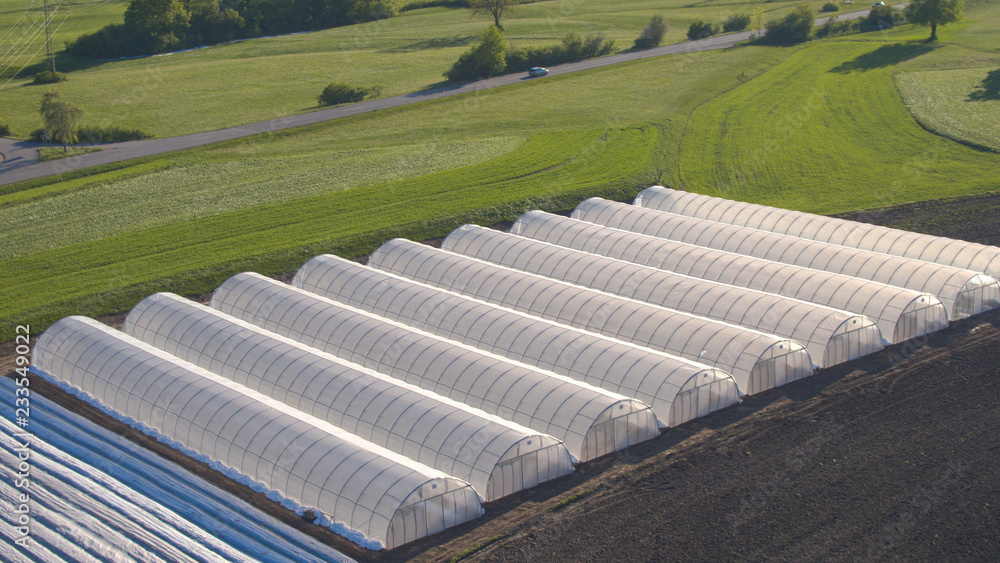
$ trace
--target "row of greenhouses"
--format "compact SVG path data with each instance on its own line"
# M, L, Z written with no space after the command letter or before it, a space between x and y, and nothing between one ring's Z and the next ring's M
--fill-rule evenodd
M84 317L66 317L53 325L37 340L32 370L81 395L116 416L198 458L257 483L288 505L307 508L363 536L362 545L392 548L483 515L483 504L571 473L577 465L655 438L661 431L738 403L741 399L947 327L949 322L1000 306L1000 249L651 187L632 205L590 198L568 217L531 210L505 232L473 225L458 227L437 248L401 239L387 241L363 263L320 254L302 266L289 285L248 271L220 284L207 306L166 292L148 296L128 313L121 332Z

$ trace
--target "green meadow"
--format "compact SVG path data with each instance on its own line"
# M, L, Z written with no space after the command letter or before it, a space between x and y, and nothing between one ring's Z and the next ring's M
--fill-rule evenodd
M212 130L316 110L318 93L333 81L384 86L383 97L412 92L442 84L443 74L491 20L483 17L472 18L469 9L435 7L404 11L390 19L315 32L249 40L153 57L114 61L81 60L64 55L57 57L57 69L70 73L70 81L54 85L29 85L34 72L41 69L44 57L42 33L28 49L36 54L23 72L0 89L1 117L21 139L40 126L38 110L43 92L54 89L87 112L82 123L137 129L158 137ZM795 2L643 0L547 0L522 5L503 20L511 46L538 46L558 43L568 32L601 33L616 41L617 49L628 49L652 15L663 14L672 26L663 44L684 41L689 23L699 19L718 21L738 12L749 12L759 4L773 17L788 12ZM120 19L127 3L79 1L80 5L63 5L69 15L55 37L56 50L61 50L66 40ZM13 25L25 12L23 0L0 0L0 30ZM17 38L39 32L38 20L27 17L21 20L7 39L0 39L0 50L18 46ZM77 11L90 16L77 21ZM823 2L813 0L817 9Z
M913 115L901 87L908 74L989 69L996 54L982 30L1000 31L1000 15L990 4L971 4L966 23L942 28L940 43L923 44L927 29L906 26L887 32L815 42L788 48L751 46L643 60L417 104L70 175L0 188L0 330L8 340L17 324L30 323L36 333L67 314L100 315L125 311L149 293L167 290L189 295L208 292L233 273L251 269L268 275L292 271L318 252L360 257L394 236L421 240L442 236L462 223L496 224L534 208L568 210L590 195L625 200L654 183L813 212L825 213L1000 190L1000 153L938 134ZM945 92L944 114L969 93L959 88ZM975 135L974 128L954 125L962 134Z

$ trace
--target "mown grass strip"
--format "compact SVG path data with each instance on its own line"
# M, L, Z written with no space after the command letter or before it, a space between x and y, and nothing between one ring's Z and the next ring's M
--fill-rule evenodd
M596 491L592 488L587 488L572 495L562 500L548 510L551 512L556 512L561 510L572 504L577 502L589 496Z
M99 315L125 310L148 293L168 288L179 293L200 293L209 291L231 274L248 269L270 274L297 269L309 256L328 251L347 257L366 254L391 237L403 236L419 240L442 236L465 221L486 224L513 219L530 208L568 209L587 195L627 198L652 179L643 175L659 143L658 127L603 131L588 130L535 135L514 152L486 163L399 182L331 193L134 232L0 261L0 285L6 288L0 302L0 338L12 338L15 325L29 322L41 328L69 313Z
M462 551L457 554L450 559L448 563L457 563L486 548L506 538L511 534L508 533L503 533L491 537L479 542L473 546Z
M997 156L965 147L929 134L915 122L900 99L892 82L891 69L901 62L922 56L934 49L921 42L868 42L838 41L807 46L761 76L696 109L692 115L679 151L682 186L694 191L773 206L827 213L1000 189Z

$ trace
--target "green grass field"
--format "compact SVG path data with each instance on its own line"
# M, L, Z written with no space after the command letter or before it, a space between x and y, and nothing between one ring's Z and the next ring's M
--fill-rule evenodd
M471 17L468 9L430 8L403 12L395 18L354 26L272 38L263 38L168 55L131 60L98 62L58 57L58 68L71 74L68 82L53 86L29 86L31 75L21 74L0 90L1 116L20 138L41 126L38 109L43 92L54 89L86 111L82 123L138 129L158 137L216 129L316 110L317 96L329 82L340 81L363 85L382 84L384 97L416 91L442 83L442 75L491 20ZM770 15L784 14L794 5L794 1L726 0L691 2L679 0L547 0L521 6L505 20L506 35L513 46L557 44L568 31L605 33L621 50L629 47L652 15L663 14L673 25L663 43L683 41L689 22L698 19L717 21L738 12L748 12L761 3ZM68 7L70 15L56 37L57 50L67 39L120 19L125 2L95 3L87 18L76 21L77 6ZM0 0L0 30L8 27L24 12L23 1ZM35 55L26 71L39 70L45 49ZM6 42L0 39L0 50L15 45L16 30ZM44 45L39 35L29 51ZM39 30L37 22L30 29Z
M769 205L828 213L1000 189L997 166L1000 159L997 154L986 154L926 133L912 118L893 87L892 68L899 62L929 52L930 47L920 42L882 43L847 41L816 44L799 50L785 62L763 76L696 109L679 149L682 185L690 190L736 199L748 199Z
M894 74L897 87L907 106L921 125L945 137L1000 152L1000 51L998 47L996 21L1000 20L1000 3L979 1L971 5L976 19L960 25L961 34L949 29L944 37L945 44L934 53L899 65Z
M9 339L16 324L31 323L36 333L65 314L100 315L124 311L151 292L167 290L189 295L209 291L229 275L246 269L272 274L293 270L316 253L331 252L350 257L366 254L391 237L403 236L417 240L441 236L464 222L489 224L512 219L529 208L568 209L589 195L625 199L654 182L814 212L832 212L1000 189L1000 155L950 141L923 129L906 109L893 80L904 72L952 69L959 59L981 61L991 53L976 46L984 24L970 8L970 23L944 28L942 45L929 47L917 41L927 30L912 27L789 48L749 47L644 60L408 106L105 168L64 180L48 179L0 188L0 338ZM1000 17L984 9L986 23L1000 30Z

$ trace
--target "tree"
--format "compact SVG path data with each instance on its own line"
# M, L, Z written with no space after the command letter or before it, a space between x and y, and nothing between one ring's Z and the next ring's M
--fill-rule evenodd
M959 21L963 17L964 7L964 0L911 0L910 4L905 8L904 14L909 22L931 27L931 33L929 41L937 41L937 26Z
M43 95L42 104L40 110L44 126L53 139L63 144L65 152L66 145L77 142L77 122L84 112L73 104L65 100L56 92L48 92Z
M723 32L729 33L730 32L739 32L748 29L751 23L752 17L747 14L742 13L738 14L734 14L724 21L722 26Z
M760 36L760 31L766 26L766 15L764 9L758 5L754 10L751 16L750 28L754 31L754 36Z
M522 0L470 0L469 3L474 15L486 14L493 17L496 26L499 30L503 30L500 19L505 11L509 13Z
M716 24L699 20L690 24L687 34L688 40L696 40L701 39L718 34L721 28Z
M652 17L634 43L635 48L640 49L652 48L658 46L669 29L669 25L662 16L657 15Z
M479 34L479 43L460 56L458 60L445 75L450 81L466 81L489 77L501 74L506 67L506 53L509 47L507 42L499 28L491 25Z
M185 3L178 0L132 0L124 15L124 28L131 34L138 54L158 53L165 52L182 43L189 26L191 15Z
M804 3L799 3L793 11L780 20L773 20L767 24L767 39L776 43L801 43L810 39L815 21L815 15L811 7Z

